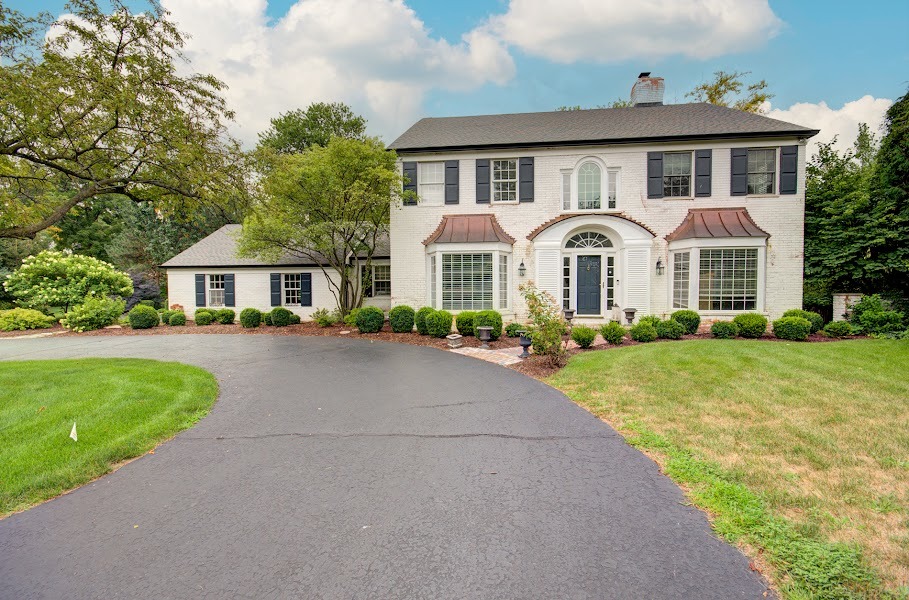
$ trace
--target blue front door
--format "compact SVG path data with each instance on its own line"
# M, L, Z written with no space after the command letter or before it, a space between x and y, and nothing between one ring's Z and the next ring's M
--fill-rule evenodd
M601 313L601 255L578 255L577 260L576 280L577 284L577 315L592 315Z

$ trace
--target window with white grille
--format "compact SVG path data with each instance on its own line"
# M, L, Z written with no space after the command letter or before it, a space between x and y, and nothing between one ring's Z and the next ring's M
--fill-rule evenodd
M714 248L700 250L699 269L699 310L755 310L757 306L758 278L758 250L754 248Z
M209 275L209 305L213 307L223 306L225 299L225 275Z
M512 202L517 201L517 159L504 159L500 160L492 160L492 182L493 200L496 202Z
M284 301L285 305L301 305L301 274L297 273L283 275Z
M673 256L673 308L683 309L687 309L689 305L689 285L690 263L690 252L676 252Z
M749 149L747 162L748 166L747 179L747 194L762 195L774 193L774 187L776 167L776 153L775 149Z
M444 203L444 162L420 162L418 165L418 195L424 205L440 205Z

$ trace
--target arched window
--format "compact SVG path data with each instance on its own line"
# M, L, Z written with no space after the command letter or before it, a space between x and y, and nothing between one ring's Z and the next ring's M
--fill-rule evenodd
M601 207L601 181L602 179L600 166L593 162L587 162L582 164L578 171L578 210L599 210Z
M583 232L575 235L568 239L565 245L566 249L581 248L609 248L613 246L608 237L600 233L594 232Z

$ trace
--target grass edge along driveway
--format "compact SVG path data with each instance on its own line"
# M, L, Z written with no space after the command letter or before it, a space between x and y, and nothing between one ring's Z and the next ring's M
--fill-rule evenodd
M909 571L909 411L909 381L905 376L909 352L908 341L867 340L814 344L714 340L652 344L580 354L546 381L619 430L630 444L648 453L685 491L694 504L709 513L715 531L744 548L786 598L909 598L906 578Z
M153 360L92 358L87 359L0 361L0 518L52 498L110 472L118 463L142 455L179 432L190 427L207 414L217 397L218 387L214 376L199 367ZM78 442L69 438L74 421L77 426Z

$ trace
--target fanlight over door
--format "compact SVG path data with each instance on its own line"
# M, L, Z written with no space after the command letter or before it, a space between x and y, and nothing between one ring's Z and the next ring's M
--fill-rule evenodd
M590 248L611 248L613 245L607 236L596 232L583 232L575 235L568 239L565 245L565 249Z

